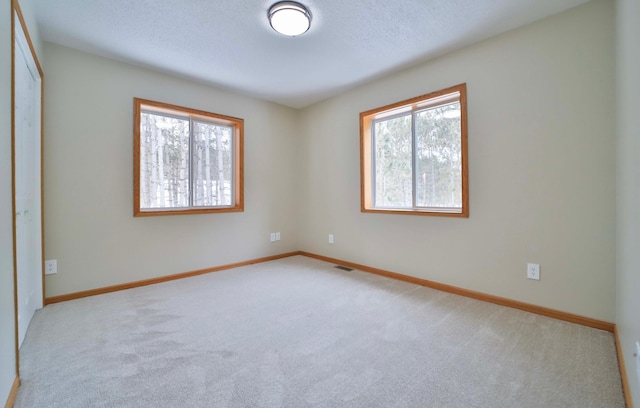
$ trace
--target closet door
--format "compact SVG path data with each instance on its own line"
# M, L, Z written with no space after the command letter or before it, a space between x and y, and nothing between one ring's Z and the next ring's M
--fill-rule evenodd
M41 177L41 125L41 78L21 24L16 24L14 70L15 82L14 118L15 130L14 139L15 199L15 234L18 298L18 329L19 345L23 342L30 322L36 310L42 307L43 293L42 224Z

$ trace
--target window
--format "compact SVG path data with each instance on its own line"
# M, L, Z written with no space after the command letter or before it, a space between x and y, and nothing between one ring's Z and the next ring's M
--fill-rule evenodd
M467 143L466 104L466 83L449 88L365 112L360 113L361 139L361 208L363 212L395 213L406 214L468 217Z
M134 103L135 114L134 133L134 216L143 216L243 211L243 120L226 116L135 98Z

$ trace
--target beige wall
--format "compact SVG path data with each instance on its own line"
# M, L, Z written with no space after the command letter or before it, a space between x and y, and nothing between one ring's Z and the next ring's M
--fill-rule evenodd
M46 80L45 202L47 259L59 259L59 275L46 277L49 296L154 277L301 249L613 322L614 318L615 163L613 89L613 2L599 0L340 95L300 112L46 43L45 48ZM359 213L358 112L462 82L468 83L469 99L471 218L455 219ZM246 120L246 212L238 214L132 218L132 124L131 99L136 96L242 117ZM536 283L525 278L526 262L542 263L542 280ZM276 244L268 243L269 231L282 231L283 240ZM336 245L326 244L327 233L336 235ZM299 128L302 132L301 146L297 146Z
M11 161L11 46L11 21L12 9L10 0L3 0L0 6L0 406L4 406L16 376L14 287L13 272L12 196ZM37 56L41 59L41 42L37 28L34 23L31 0L20 0L20 4Z
M45 42L44 57L46 68L45 97L45 258L58 260L58 274L46 277L47 296L57 295L216 266L296 250L298 246L297 213L295 182L297 126L296 112L292 109L227 92L137 67L94 56ZM240 213L211 214L133 218L133 97L139 97L242 118L245 122L245 211ZM269 232L281 232L281 242L269 243Z
M636 0L617 0L617 105L618 137L617 212L618 216L617 253L617 314L616 319L626 364L629 382L636 405L640 405L640 378L637 374L637 365L634 358L635 342L640 340L640 163L638 156L640 149L640 84L640 50L637 45L640 34L640 3Z
M464 49L399 74L393 75L305 109L301 115L302 142L303 216L301 232L303 250L612 322L615 317L615 166L614 77L614 9L612 0L596 1ZM463 82L468 86L470 218L464 219L360 213L358 113ZM538 282L526 279L526 262L540 263L542 280ZM328 233L335 233L335 245L327 244Z

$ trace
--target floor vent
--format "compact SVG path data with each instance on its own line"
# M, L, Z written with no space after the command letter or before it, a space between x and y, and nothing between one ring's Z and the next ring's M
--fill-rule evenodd
M335 268L346 271L351 271L354 269L345 266L337 265L333 267Z

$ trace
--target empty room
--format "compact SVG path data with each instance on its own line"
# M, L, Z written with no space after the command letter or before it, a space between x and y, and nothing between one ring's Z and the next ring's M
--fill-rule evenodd
M640 100L640 3L636 0L489 0L355 1L199 0L169 1L3 0L0 12L0 404L6 408L73 407L475 407L631 407L640 400Z

